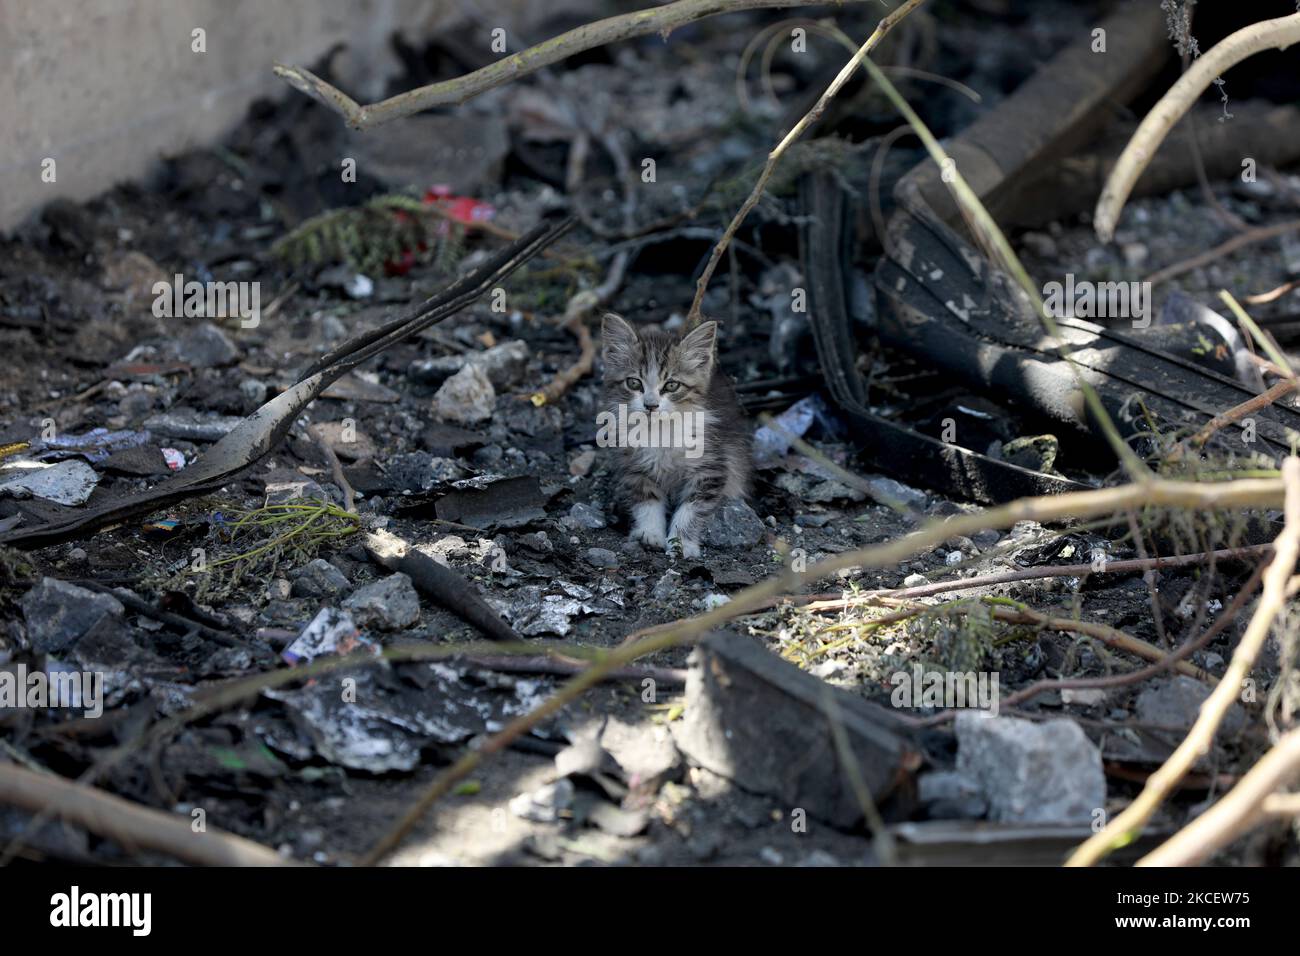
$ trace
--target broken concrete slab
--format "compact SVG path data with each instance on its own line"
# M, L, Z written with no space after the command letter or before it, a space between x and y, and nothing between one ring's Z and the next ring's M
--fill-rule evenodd
M848 752L877 806L920 764L920 756L898 716L849 692L831 687L766 650L751 638L721 632L698 646L689 659L685 718L672 726L677 745L690 762L725 777L747 791L773 796L788 807L805 809L809 815L840 827L852 827L864 817L852 784L850 768L843 763L834 741L833 721L843 728L848 740Z
M1100 752L1074 721L1065 718L1039 722L1009 717L991 717L964 711L957 716L958 770L976 781L989 805L989 819L1001 822L1032 823L1092 823L1097 811L1105 808L1106 784Z

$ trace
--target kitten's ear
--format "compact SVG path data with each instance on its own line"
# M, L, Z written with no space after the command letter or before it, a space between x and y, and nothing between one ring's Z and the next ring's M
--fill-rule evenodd
M614 365L625 366L633 364L638 339L636 331L626 320L614 313L606 313L602 319L601 334L603 355L606 366Z
M700 370L712 367L716 344L717 324L713 320L703 323L683 338L679 347L680 362L691 369Z

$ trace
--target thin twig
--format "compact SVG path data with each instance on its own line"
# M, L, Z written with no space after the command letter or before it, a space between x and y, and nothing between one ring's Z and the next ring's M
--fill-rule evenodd
M1100 570L1091 564L1057 565L994 573L968 578L935 582L908 588L874 591L848 596L825 595L787 596L778 600L806 601L807 609L813 611L837 610L871 603L879 597L906 598L924 597L966 589L1030 580L1063 577L1083 577L1094 574L1119 574L1199 564L1208 560L1242 558L1272 554L1272 544L1237 547L1186 555L1104 562Z
M346 478L339 458L321 427L314 424L308 430L325 456L330 467L335 484L342 490L345 500L344 509L351 514L356 514L355 501L355 491Z
M713 250L706 266L697 282L696 292L687 317L687 326L691 327L702 322L701 305L710 280L724 251L746 217L758 203L782 155L808 128L819 119L828 104L888 32L924 0L907 0L902 5L881 19L875 30L840 71L815 104L786 135L769 154L755 185Z
M1255 227L1239 234L1211 249L1171 265L1149 275L1143 281L1156 285L1206 265L1219 261L1241 248L1277 237L1300 229L1300 220L1288 220L1283 222L1265 226Z
M1177 445L1166 458L1169 463L1176 463L1181 460L1188 448L1201 448L1221 429L1263 409L1297 389L1297 384L1294 380L1283 379L1265 391L1214 417L1194 435Z
M1238 612L1254 592L1262 576L1265 565L1260 565L1250 579L1237 593L1213 625L1197 638L1188 641L1159 661L1138 670L1123 674L1092 678L1047 679L1039 681L999 701L1000 712L1017 706L1045 692L1084 689L1109 689L1140 682L1166 671L1204 647L1234 621ZM925 720L922 726L934 726L955 718L960 711L951 708Z

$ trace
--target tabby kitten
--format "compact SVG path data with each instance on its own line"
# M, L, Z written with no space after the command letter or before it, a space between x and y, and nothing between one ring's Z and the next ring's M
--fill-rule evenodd
M677 540L684 558L700 556L699 537L715 509L728 497L744 498L748 492L752 461L752 433L730 382L716 364L716 322L705 322L682 338L652 329L638 331L623 318L611 313L602 322L604 377L603 403L609 415L689 422L687 439L656 448L643 441L620 441L614 449L617 499L632 521L630 538L669 552Z

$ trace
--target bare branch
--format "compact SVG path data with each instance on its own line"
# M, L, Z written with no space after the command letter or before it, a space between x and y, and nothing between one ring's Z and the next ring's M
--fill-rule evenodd
M1289 732L1215 805L1156 849L1139 860L1137 866L1198 866L1215 852L1255 826L1271 814L1298 810L1293 794L1290 800L1272 800L1275 791L1293 781L1300 773L1300 728Z
M465 75L414 89L374 104L362 105L303 67L275 64L274 73L294 87L342 116L348 125L356 129L367 129L435 107L460 104L476 96L585 51L622 40L657 33L666 39L673 30L690 22L720 14L752 9L783 8L805 5L808 0L678 0L661 6L606 18L576 28ZM858 3L866 0L838 0L842 3Z
M97 835L113 839L124 847L160 851L190 863L214 866L276 866L290 863L274 851L250 840L212 828L196 832L187 819L147 807L52 774L38 773L14 765L4 764L0 766L0 802L38 813L56 815Z
M1172 128L1210 84L1231 67L1257 53L1269 49L1283 49L1300 40L1300 13L1259 22L1232 33L1195 61L1146 116L1122 153L1106 183L1097 205L1094 220L1096 234L1103 243L1112 240L1121 211L1136 182Z
M1158 771L1151 775L1142 791L1130 806L1080 846L1069 859L1067 866L1093 865L1114 849L1128 842L1141 828L1202 754L1208 751L1219 724L1240 693L1243 679L1248 675L1277 615L1285 606L1288 584L1300 555L1300 458L1291 455L1283 462L1282 477L1286 491L1285 508L1286 524L1274 543L1274 558L1265 574L1263 591L1251 620L1235 651L1224 677L1202 706L1198 718L1185 739Z

